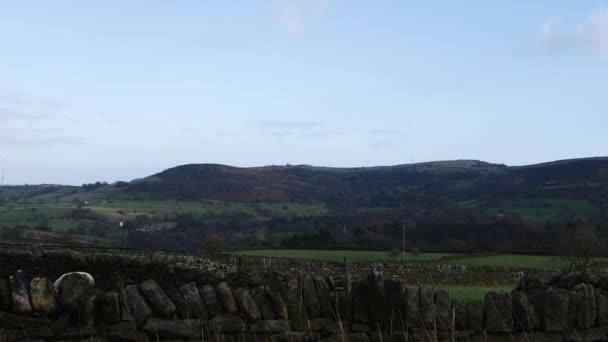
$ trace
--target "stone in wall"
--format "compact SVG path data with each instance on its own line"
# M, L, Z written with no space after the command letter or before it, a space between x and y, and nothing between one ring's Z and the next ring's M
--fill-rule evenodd
M450 295L446 290L440 290L435 292L434 296L434 300L436 313L436 326L439 331L452 331L452 305Z
M205 285L199 288L199 292L204 301L208 311L210 318L217 317L215 316L220 316L223 312L222 304L220 302L216 293L215 288L211 285Z
M150 317L143 326L143 329L147 335L158 339L159 337L165 339L183 339L194 340L202 338L202 325L201 321L196 319L182 320L171 320L153 317Z
M291 279L288 283L283 297L285 300L288 312L289 317L297 329L301 329L307 326L308 317L306 305L303 299L302 291L299 279Z
M11 294L8 282L4 279L0 278L0 310L6 310L4 311L10 310L11 306Z
M279 319L289 319L287 308L283 299L279 291L267 285L264 288L266 294L270 300L276 314Z
M530 303L528 296L525 292L518 290L514 290L512 293L513 308L514 326L516 331L529 332L540 328L539 318L534 305Z
M30 298L30 288L29 290L30 279L28 275L23 270L19 270L10 277L11 288L12 290L12 305L13 311L23 314L28 314L33 311Z
M188 319L193 318L189 312L187 305L177 286L174 284L169 284L166 288L166 293L169 298L174 304L176 308L176 313L179 318L184 319Z
M321 307L315 286L314 281L311 277L307 277L303 279L302 286L302 290L304 301L306 304L308 316L310 318L317 318L321 316Z
M248 321L249 322L253 322L257 321L261 319L261 313L254 301L249 290L241 288L237 288L235 292L235 296L238 304L241 309L244 313Z
M452 306L454 310L454 324L455 330L458 330L463 331L467 329L466 312L465 306L460 302L454 299L452 301Z
M567 330L568 326L569 295L567 290L558 288L548 287L550 288L528 292L527 295L532 305L534 305L536 311L539 317L540 325L543 330L547 332L559 332Z
M274 311L272 303L270 301L263 285L260 285L252 290L251 293L255 303L261 313L262 319L267 320L276 320L277 317Z
M179 290L183 297L187 307L189 314L191 318L196 318L202 320L207 320L208 315L207 310L197 288L196 284L193 282L188 284L187 284L180 287Z
M391 331L401 331L405 330L405 316L404 318L402 309L403 303L403 287L401 281L394 279L385 279L384 284L384 291L386 295L385 304L387 314L384 323L384 329Z
M367 291L366 286L364 281L353 281L352 286L351 293L352 297L353 317L353 322L369 323L370 319L368 299Z
M371 326L375 328L375 330L383 326L384 322L388 322L390 318L389 314L386 309L386 294L384 284L384 276L382 272L374 270L365 280L365 284L366 298L369 306L370 320Z
M100 297L101 316L104 322L113 323L119 322L121 319L121 308L119 296L116 291L112 291L103 293Z
M165 293L156 281L150 279L145 281L140 284L140 288L142 292L154 310L160 317L170 319L175 315L176 308L174 304Z
M335 314L332 310L332 303L330 295L330 290L329 285L325 278L321 276L316 276L312 279L314 279L315 286L321 307L321 316L328 318L334 318Z
M569 292L570 299L569 314L569 326L580 330L584 330L593 327L596 321L596 305L595 292L593 286L589 284L576 284Z
M333 308L333 316L331 318L337 321L343 321L344 325L348 325L348 322L352 322L352 299L349 293L343 290L340 290L334 293L335 301L335 308Z
M225 312L231 314L236 313L238 309L233 293L231 289L226 282L222 282L217 285L216 289L218 297L223 306Z
M406 286L404 294L404 310L406 327L410 328L414 328L420 326L420 317L419 313L420 299L420 294L418 286Z
M485 313L485 327L488 332L497 333L510 333L513 329L513 321L512 298L510 293L506 293L491 291L486 293L484 301Z
M78 311L83 303L83 299L88 297L88 294L94 292L94 280L90 274L83 272L72 272L63 275L55 281L54 285L60 304L72 311Z
M143 297L139 292L137 285L128 285L123 291L123 301L128 311L139 324L143 324L148 317L152 315L152 311Z
M597 310L597 316L596 325L601 326L608 326L608 292L604 290L595 289L595 293Z
M466 315L467 329L468 329L480 332L484 330L484 307L483 302L478 300L468 302L465 306Z
M422 326L428 329L434 327L435 321L436 312L434 302L433 288L429 285L419 285L420 296L420 300L419 311L420 321Z
M57 303L55 291L52 283L49 279L45 278L41 278L35 277L30 282L30 287L31 301L33 310L46 316L51 315L57 310Z

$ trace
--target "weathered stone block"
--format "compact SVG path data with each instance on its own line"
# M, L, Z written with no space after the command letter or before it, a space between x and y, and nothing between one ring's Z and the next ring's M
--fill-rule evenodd
M208 317L207 310L197 288L196 284L194 282L181 286L179 289L184 299L187 308L191 318L196 318L202 320L207 320Z
M409 328L414 328L420 326L420 320L419 309L420 303L419 288L415 286L406 286L404 294L404 310L406 326Z
M143 324L148 317L152 315L152 311L141 294L140 294L136 285L129 285L124 289L123 294L123 301L128 311L135 319L138 323Z
M565 331L568 327L569 294L567 290L552 288L548 288L545 290L538 290L527 293L529 300L534 306L539 317L541 328L547 332L558 332Z
M76 311L80 309L83 302L82 300L87 297L90 293L94 292L94 285L95 285L93 277L89 274L84 272L71 272L63 275L55 281L54 286L55 290L56 290L60 305L70 310Z
M52 325L52 321L48 319L44 318L39 318L21 315L5 312L0 312L0 327L5 328L36 328L45 326L49 327Z
M385 279L384 284L384 291L386 295L385 300L385 305L387 313L383 326L386 331L402 331L406 330L405 323L405 318L403 312L403 287L401 281L394 279Z
M370 319L368 299L366 287L365 283L362 281L354 281L352 284L351 297L352 295L353 317L353 321L360 322L369 323Z
M306 304L308 316L310 318L316 318L321 316L321 307L315 286L313 279L307 276L303 281L302 286L303 297Z
M0 310L2 310L7 311L11 309L11 304L12 300L11 293L7 280L0 278Z
M596 304L597 310L597 318L596 325L601 326L608 326L608 292L600 289L595 289Z
M484 307L482 301L475 300L470 302L465 305L466 315L467 329L469 329L480 332L484 330Z
M350 295L345 291L341 290L335 293L336 299L335 308L333 312L335 316L330 317L337 321L341 320L342 321L348 322L352 320L352 299Z
M30 284L30 279L28 275L23 270L19 270L10 277L11 288L12 290L12 308L14 312L24 314L29 314L33 311L31 303L29 286Z
M504 293L492 291L486 293L484 301L485 313L485 326L487 331L493 333L507 333L513 331L513 321L512 298L510 293Z
M130 321L122 322L111 325L108 326L106 330L106 336L109 340L116 341L136 341L139 335L138 332L138 328L136 322Z
M539 319L534 306L530 302L528 297L526 293L519 290L514 290L512 293L513 306L514 324L516 331L530 332L540 328Z
M225 312L229 314L237 313L238 309L233 293L231 289L226 282L221 282L223 283L218 284L216 288L218 297L223 306Z
M268 333L272 334L289 331L290 327L289 321L283 320L260 320L249 325L250 329L253 333Z
M449 292L443 290L439 290L434 293L434 300L436 312L436 326L439 331L452 331L452 313L451 306L452 308L451 298Z
M264 286L260 285L252 290L251 293L253 299L261 314L262 319L267 320L276 320L277 318L273 308L272 304L265 291Z
M150 279L143 282L140 285L141 290L148 301L154 310L160 317L167 318L171 318L175 315L176 308L173 302L169 298L155 280Z
M366 334L362 333L347 333L343 335L345 336L339 335L332 335L324 338L319 341L320 342L342 342L346 341L351 342L368 342L369 340L368 336Z
M30 281L30 290L32 306L33 310L46 315L50 315L54 313L58 308L56 296L54 288L52 283L49 279L45 278L40 278L36 277Z
M174 304L176 308L176 312L178 317L182 319L191 319L193 318L189 311L186 303L177 286L171 284L166 287L166 293L169 298Z
M419 285L420 296L419 315L422 326L426 327L428 329L433 328L435 323L436 309L434 304L434 300L433 289L430 285Z
M565 341L574 342L589 342L604 341L608 341L608 327L598 327L592 329L582 330L578 330L570 331L564 335Z
M313 278L318 297L321 307L321 317L332 318L336 315L332 310L332 305L333 303L330 295L330 291L329 286L327 282L324 277L320 276L316 276Z
M193 339L200 338L202 334L202 324L200 320L170 320L152 317L145 322L143 329L146 333L149 336L157 338L159 337L164 338L178 338Z
M205 285L199 288L199 292L205 303L208 312L210 317L211 318L219 316L223 313L223 309L214 287L211 285Z
M215 329L227 333L237 333L245 331L245 325L239 316L234 316L219 316L212 319L208 322L209 326L212 331Z
M113 291L103 293L100 297L101 317L104 322L111 323L119 322L121 319L121 309L119 296L117 292Z
M298 279L292 279L288 282L284 297L288 309L289 317L298 329L304 328L308 319L306 304L303 299L302 291Z
M235 296L238 304L244 313L247 318L248 322L254 322L261 319L261 313L258 308L253 299L248 289L238 288L235 292Z
M277 316L277 318L287 320L285 319L289 319L287 308L283 299L279 291L269 286L264 287L266 294L270 300L271 303Z
M369 306L370 324L374 327L383 327L385 322L390 323L390 317L386 306L387 302L386 294L384 284L384 276L382 272L374 271L366 277L365 282L366 290L366 298Z
M318 332L322 331L328 326L333 323L333 321L327 318L316 318L314 319L310 319L308 325L309 330L314 332Z
M454 309L454 313L455 315L454 320L455 330L459 331L463 331L467 329L466 312L465 306L460 302L456 300L452 299L452 306Z
M571 326L581 330L589 329L594 326L596 319L596 301L594 288L588 284L576 284L569 293L570 297L570 309L574 316L569 318L573 324Z

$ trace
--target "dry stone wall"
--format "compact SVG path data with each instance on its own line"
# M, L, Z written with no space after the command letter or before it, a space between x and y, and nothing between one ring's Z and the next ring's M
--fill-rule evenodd
M587 272L562 273L546 283L533 276L524 276L512 292L488 292L482 300L462 304L452 299L447 291L433 289L429 285L407 286L379 271L373 271L364 278L353 282L350 291L337 287L331 276L295 274L283 283L261 284L251 287L211 278L185 282L178 280L162 283L154 279L124 284L115 288L99 289L97 279L85 272L73 272L51 279L18 269L7 278L0 278L0 341L64 341L68 340L93 341L608 341L608 280Z

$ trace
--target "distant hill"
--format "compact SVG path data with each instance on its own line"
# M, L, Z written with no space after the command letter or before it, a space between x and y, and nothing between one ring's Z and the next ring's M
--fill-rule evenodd
M294 166L275 166L251 168L242 168L213 164L194 164L179 166L129 184L125 190L131 194L145 194L147 198L179 200L210 200L248 202L271 202L324 203L332 207L346 208L353 207L452 204L467 201L490 203L520 198L533 199L546 198L589 201L604 209L608 198L608 157L601 157L558 161L526 166L511 167L472 160L444 161L404 165L354 168L327 168L302 165Z
M358 168L338 168L297 165L242 168L215 164L193 164L178 166L138 180L108 184L99 182L82 186L38 185L0 187L0 228L45 229L87 239L89 231L96 236L97 243L124 244L124 231L116 229L121 221L138 237L128 240L138 246L158 248L196 249L207 234L221 233L229 246L272 246L301 247L331 245L383 248L400 246L403 227L407 227L407 240L415 247L426 249L455 250L498 250L550 251L561 231L583 224L592 224L608 238L608 219L608 157L564 160L525 166L509 166L474 160L460 160ZM2 230L10 238L16 236L16 232Z

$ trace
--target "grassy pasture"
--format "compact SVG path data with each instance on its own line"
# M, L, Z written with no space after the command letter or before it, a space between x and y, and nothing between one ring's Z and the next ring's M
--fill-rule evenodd
M472 286L450 285L443 285L441 286L436 286L435 289L441 289L445 290L449 292L451 297L452 298L464 304L475 300L483 300L486 293L490 291L499 291L510 292L515 286L502 285L492 286Z
M287 258L302 259L337 262L343 262L346 257L348 261L355 262L395 262L397 259L389 257L387 252L381 251L367 251L345 250L316 250L294 249L270 249L266 250L250 250L237 252L237 254L256 256L283 257ZM404 260L407 263L430 263L439 260L440 258L450 254L442 253L422 253L418 255L406 254Z

